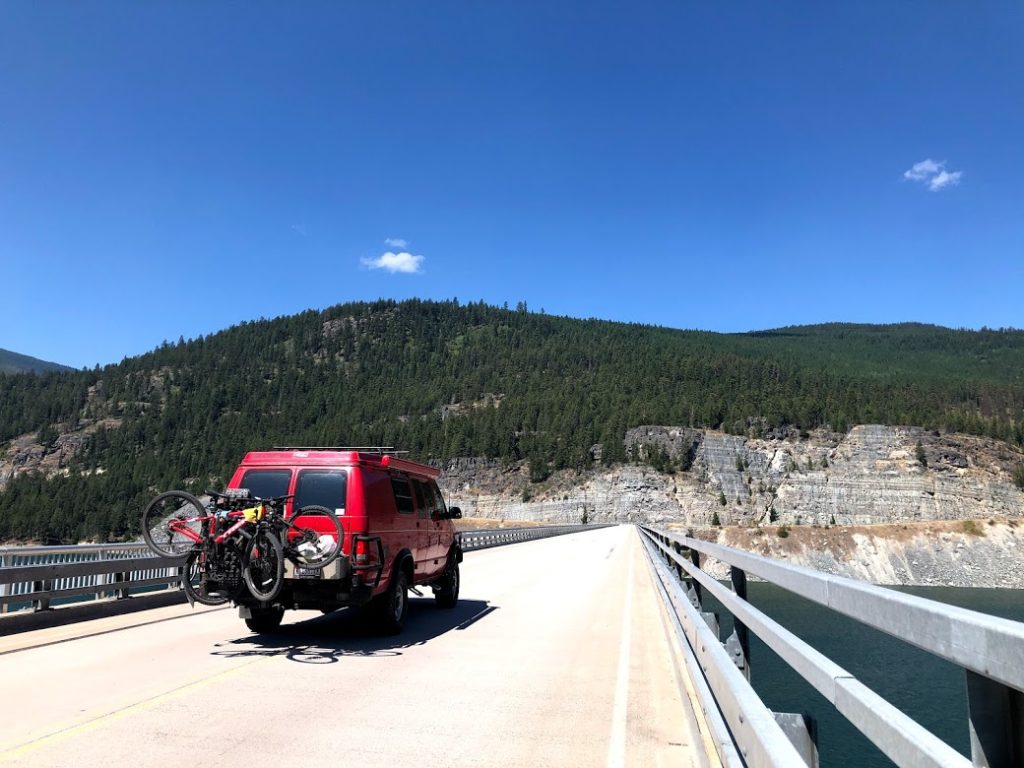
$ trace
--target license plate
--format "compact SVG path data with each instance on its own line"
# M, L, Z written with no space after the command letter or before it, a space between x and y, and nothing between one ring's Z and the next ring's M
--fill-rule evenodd
M323 577L323 568L313 568L297 566L296 565L294 573L297 578L305 578L318 579Z

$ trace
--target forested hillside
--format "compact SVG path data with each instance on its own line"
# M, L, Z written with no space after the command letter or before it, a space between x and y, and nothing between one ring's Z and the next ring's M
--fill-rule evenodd
M1024 331L958 331L922 325L876 326L830 325L728 335L564 318L475 304L415 301L341 304L326 310L243 324L208 337L166 344L148 354L92 371L0 376L0 444L33 432L49 447L72 430L82 446L61 459L60 473L47 479L40 474L16 475L0 495L0 539L74 540L131 536L140 507L158 490L183 486L200 489L221 483L244 451L279 445L396 444L420 459L481 456L529 462L532 477L539 480L555 469L590 467L598 443L604 464L627 460L622 440L627 428L642 424L672 424L760 432L784 425L804 429L827 425L839 431L858 423L908 424L987 435L1024 444Z

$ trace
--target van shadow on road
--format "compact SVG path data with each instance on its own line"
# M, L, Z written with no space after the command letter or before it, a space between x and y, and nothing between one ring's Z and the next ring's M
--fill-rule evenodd
M271 633L247 634L216 644L212 655L232 658L259 656L283 656L293 661L312 664L336 663L342 657L381 657L402 655L402 649L424 644L448 632L468 629L498 608L481 600L460 600L455 609L443 610L436 608L433 599L409 599L408 612L403 632L394 636L382 636L376 632L365 611L355 608L343 609L330 614L283 626Z

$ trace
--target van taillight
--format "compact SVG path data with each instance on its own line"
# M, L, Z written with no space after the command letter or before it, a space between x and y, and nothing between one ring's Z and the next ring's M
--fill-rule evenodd
M366 540L357 539L355 542L355 561L358 563L363 563L367 562L368 556L368 544Z

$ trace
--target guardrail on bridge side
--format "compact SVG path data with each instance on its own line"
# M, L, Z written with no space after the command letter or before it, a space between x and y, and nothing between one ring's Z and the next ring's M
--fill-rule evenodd
M749 634L751 630L898 766L1021 766L1024 758L1024 624L952 606L881 587L796 566L664 530L640 526L641 536L658 577L656 581L687 655L686 663L724 765L794 766L794 753L778 740L784 734L797 747L798 760L814 765L817 759L813 724L806 730L790 715L771 714L750 686ZM971 761L747 601L746 582L748 573L965 668L972 757ZM718 636L717 617L702 611L703 589L713 595L734 617L735 632L722 645ZM730 566L732 590L701 569L702 557L711 557Z
M126 598L141 591L180 586L184 558L173 560L160 557L151 552L144 542L132 543L0 548L0 613L5 613L13 606L38 611L48 610L55 602L76 599ZM604 527L597 525L565 525L461 531L463 551L470 551Z

